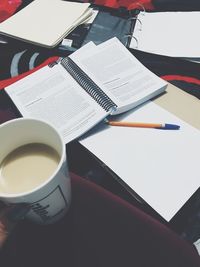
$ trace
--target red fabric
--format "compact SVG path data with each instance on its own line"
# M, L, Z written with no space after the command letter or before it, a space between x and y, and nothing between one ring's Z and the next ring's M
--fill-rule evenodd
M23 73L23 74L18 75L18 76L3 80L0 81L0 90L3 89L9 85L19 80L28 75L45 66L55 61L60 57L56 56L55 57L51 57L43 62L43 63L33 69Z
M42 267L46 266L51 267L59 266L82 267L153 267L200 267L200 258L195 249L168 228L125 201L96 185L72 173L71 172L72 186L72 199L71 206L67 215L64 219L54 225L46 226L40 226L24 222L10 238L10 240L2 254L7 262L11 261L10 266L17 266ZM9 266L5 264L1 266Z
M184 241L177 235L165 226L144 213L132 205L118 197L96 185L84 179L72 174L73 202L74 207L73 211L74 217L74 236L76 239L76 249L77 259L76 266L80 266L84 262L86 266L119 266L144 267L148 266L155 267L189 267L200 266L200 259L195 249Z
M153 4L151 0L142 0L138 1L128 0L96 0L95 3L96 4L105 6L114 8L125 7L130 10L131 9L143 9L144 6L145 10L153 10L155 9Z
M167 81L182 81L194 84L200 85L200 80L196 78L187 76L179 75L164 75L162 76L161 77L161 78Z
M20 5L22 4L22 0L0 0L0 22L4 21L5 20L15 13L15 12Z

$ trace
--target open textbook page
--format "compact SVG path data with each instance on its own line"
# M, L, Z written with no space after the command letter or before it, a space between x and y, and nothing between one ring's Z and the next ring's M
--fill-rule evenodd
M20 112L25 117L33 117L47 121L56 127L63 136L65 143L67 143L73 140L88 130L107 116L108 112L101 108L82 88L60 64L58 64L51 68L47 66L6 88L6 90ZM93 43L90 43L81 50L88 48L92 49Z
M75 53L70 56L81 68L84 72L88 74L117 105L117 109L111 114L118 114L135 107L161 93L166 89L167 83L149 70L134 57L122 44L117 38L113 38L103 43L102 43L88 53L75 54Z

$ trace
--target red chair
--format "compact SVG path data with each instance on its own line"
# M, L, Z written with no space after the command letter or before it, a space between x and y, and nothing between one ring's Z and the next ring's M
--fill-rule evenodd
M162 224L136 208L132 205L102 188L74 174L71 174L72 182L72 201L70 209L66 217L61 221L53 225L45 226L36 225L25 221L19 225L10 237L2 252L0 260L1 266L38 267L60 267L64 266L77 267L159 267L195 267L200 266L200 258L195 248L190 244L183 240L175 233Z

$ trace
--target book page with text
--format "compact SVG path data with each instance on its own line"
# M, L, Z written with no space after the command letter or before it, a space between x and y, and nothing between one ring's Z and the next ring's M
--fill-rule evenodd
M6 88L6 91L13 101L18 109L24 117L31 117L44 120L55 126L63 136L65 143L68 143L81 135L87 131L107 116L107 112L98 105L75 81L62 66L58 64L51 68L47 66Z
M123 45L117 38L113 38L99 45L88 53L83 53L78 56L72 53L72 59L80 66L83 71L89 75L92 79L118 106L115 114L121 113L137 106L147 100L148 100L162 92L166 89L167 83L149 70L134 57Z

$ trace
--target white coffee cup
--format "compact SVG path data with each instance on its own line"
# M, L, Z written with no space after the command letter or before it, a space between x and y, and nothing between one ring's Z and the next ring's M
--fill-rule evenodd
M0 200L6 203L30 203L31 208L26 217L39 224L50 224L55 222L62 218L67 213L71 199L71 184L67 165L65 145L61 136L53 126L41 120L29 118L20 118L18 119L14 119L0 125L0 163L4 160L7 155L19 147L29 144L38 143L47 145L56 150L59 156L59 161L55 170L47 179L37 186L27 191L18 193L0 192ZM1 178L1 172L0 174L0 180Z

